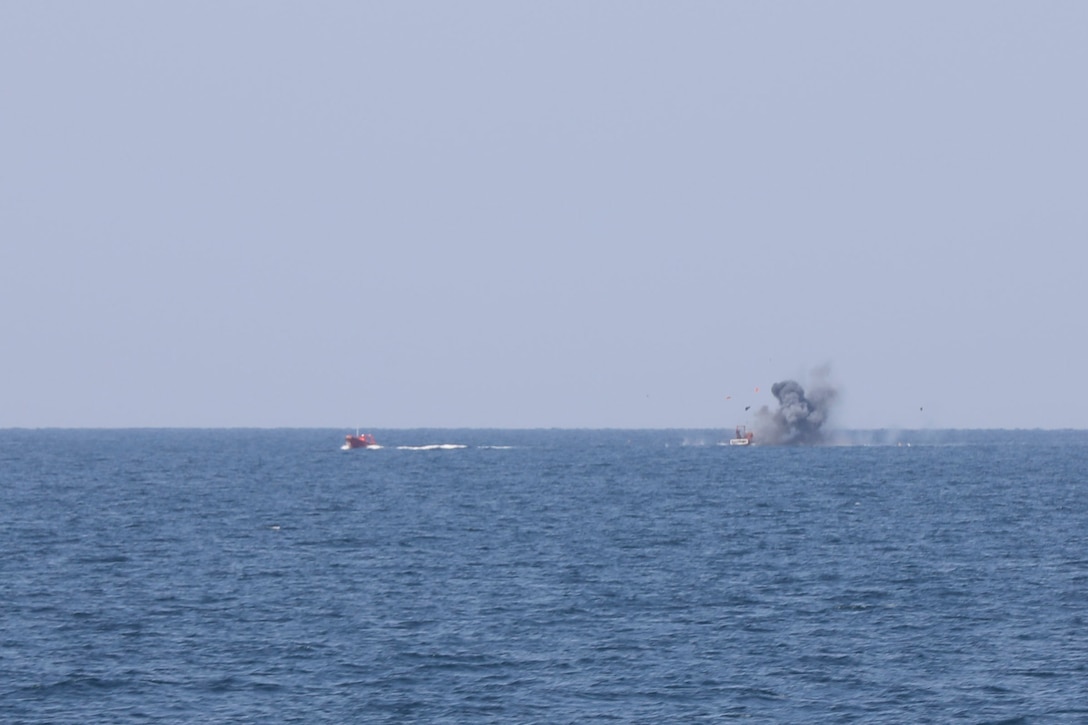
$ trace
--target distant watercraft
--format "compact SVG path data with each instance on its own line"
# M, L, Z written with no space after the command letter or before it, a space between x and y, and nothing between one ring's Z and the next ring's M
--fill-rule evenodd
M341 446L341 450L348 450L352 449L373 447L377 445L373 435L366 433L360 434L357 430L355 435L346 435L344 444Z
M729 440L729 445L734 446L746 446L751 445L754 437L753 433L746 430L746 426L737 426L735 430L735 437Z

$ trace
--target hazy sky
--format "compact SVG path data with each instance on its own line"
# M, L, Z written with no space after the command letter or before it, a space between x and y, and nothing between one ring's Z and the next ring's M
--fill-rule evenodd
M0 426L729 427L744 420L743 405L770 404L770 384L828 365L841 394L838 427L1087 427L1088 304L1088 2L937 2L392 2L49 2L6 0L0 12Z

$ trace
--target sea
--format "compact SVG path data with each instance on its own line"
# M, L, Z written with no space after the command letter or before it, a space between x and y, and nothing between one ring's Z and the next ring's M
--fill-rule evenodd
M250 429L0 430L0 723L268 722L359 723L1088 723L1088 431L861 431L839 436L834 446L722 446L732 430L373 430L381 448L342 451L344 429Z

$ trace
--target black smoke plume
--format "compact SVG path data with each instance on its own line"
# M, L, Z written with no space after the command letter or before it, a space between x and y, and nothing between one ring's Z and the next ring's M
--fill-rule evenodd
M822 428L829 418L831 407L837 396L836 389L824 380L814 385L807 397L803 387L794 380L785 380L772 385L771 391L779 403L778 409L773 411L765 406L758 412L755 439L758 444L779 445L815 445L827 442L826 435Z

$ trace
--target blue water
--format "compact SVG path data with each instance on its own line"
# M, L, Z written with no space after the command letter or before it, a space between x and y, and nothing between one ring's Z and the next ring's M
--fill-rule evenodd
M1088 723L1088 432L982 432L856 436L857 446L735 449L714 444L727 434L713 431L376 431L382 450L339 451L343 430L246 430L20 431L0 431L0 720L7 722L501 722L505 723L814 722ZM459 444L465 448L421 449L429 444Z

